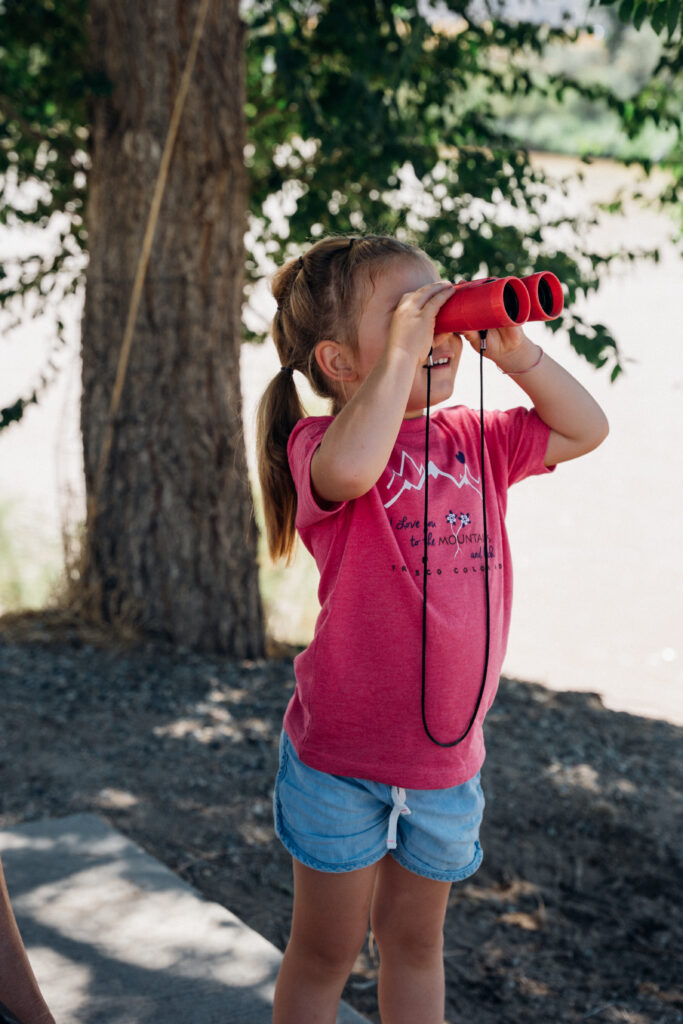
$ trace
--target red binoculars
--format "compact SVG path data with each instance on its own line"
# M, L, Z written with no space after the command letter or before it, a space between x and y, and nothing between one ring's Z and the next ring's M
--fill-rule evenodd
M564 301L562 287L557 277L549 272L540 272L525 278L507 277L478 280L456 284L454 294L441 308L435 320L435 333L460 333L466 331L480 331L500 327L521 325L529 321L542 321L554 319L562 312Z

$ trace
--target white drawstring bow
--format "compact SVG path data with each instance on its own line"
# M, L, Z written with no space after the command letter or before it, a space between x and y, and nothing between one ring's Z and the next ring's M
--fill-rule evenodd
M395 849L397 845L397 826L399 815L409 815L411 812L406 803L406 792L404 788L392 786L391 791L393 806L389 818L387 837L387 849Z

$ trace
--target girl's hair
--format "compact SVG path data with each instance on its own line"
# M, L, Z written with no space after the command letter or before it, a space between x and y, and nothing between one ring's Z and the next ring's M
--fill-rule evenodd
M291 260L277 271L271 285L278 307L272 325L272 334L282 366L265 391L258 408L257 421L258 466L269 550L273 558L290 557L294 546L297 498L287 456L287 442L296 423L305 416L293 377L295 369L305 375L315 393L331 400L333 414L341 408L343 397L320 368L315 357L315 347L320 340L334 340L356 352L358 321L376 276L390 261L401 258L426 259L425 254L414 246L386 236L368 236L355 238L333 237L319 240L301 257Z

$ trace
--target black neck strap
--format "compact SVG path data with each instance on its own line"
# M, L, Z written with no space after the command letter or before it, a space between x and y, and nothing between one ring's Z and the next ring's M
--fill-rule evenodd
M430 730L427 720L426 707L427 682L426 673L427 635L427 588L429 572L428 563L428 516L429 463L430 413L431 387L431 357L427 369L427 411L426 409L424 504L423 539L423 598L422 623L421 701L422 721L426 736L436 745L447 748L454 747L463 741L469 733L474 723L482 701L487 678L490 653L490 605L489 552L486 501L485 466L484 407L483 396L483 368L486 332L480 332L481 341L479 367L480 393L480 470L483 524L485 589L486 589L486 641L485 658L482 679L473 712L463 733L455 739L444 741L437 739Z

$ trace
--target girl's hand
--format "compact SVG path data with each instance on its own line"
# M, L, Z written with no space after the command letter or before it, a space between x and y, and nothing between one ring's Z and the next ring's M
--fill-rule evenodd
M607 436L609 428L605 415L599 405L579 383L547 354L541 359L542 350L527 337L521 327L492 329L487 332L485 355L496 363L504 372L513 374L512 380L530 397L537 413L550 429L544 463L547 467L576 458L596 448ZM477 332L468 332L465 337L475 350L479 351L481 343Z
M410 397L434 343L434 326L437 312L454 291L451 282L434 281L435 272L426 262L411 260L396 264L395 271L379 277L359 320L357 352L351 354L334 341L321 341L315 357L340 374L344 403L327 430L311 462L311 480L317 499L324 507L364 495L377 481L386 467L407 410Z
M527 369L533 364L538 355L539 349L526 335L522 327L518 326L489 329L486 334L486 340L485 357L490 359L497 364L502 371L509 373ZM463 335L476 352L480 352L481 340L478 332L467 332Z
M413 357L417 365L422 365L427 359L434 342L434 325L436 316L440 308L452 295L454 286L451 282L437 281L405 294L401 298L392 316L387 343L387 350L407 352Z

